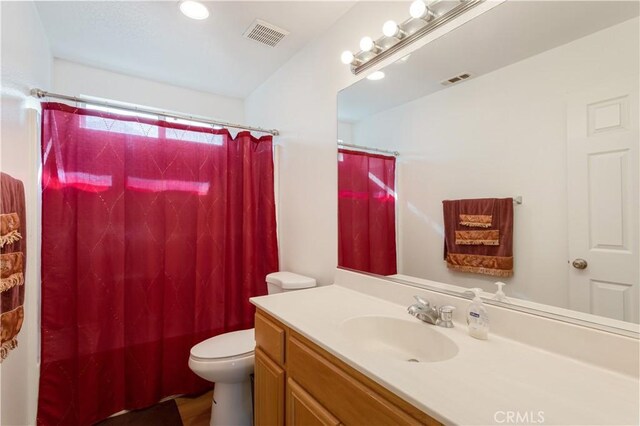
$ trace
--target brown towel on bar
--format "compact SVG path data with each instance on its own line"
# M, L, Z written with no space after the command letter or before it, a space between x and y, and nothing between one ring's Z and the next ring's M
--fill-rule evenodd
M24 275L26 263L26 219L24 187L22 182L4 173L0 173L0 230L2 234L0 240L0 363L8 356L9 351L17 346L17 336L22 326L24 315L23 305L24 301Z
M513 198L497 199L490 199L450 200L443 201L444 225L445 229L444 258L447 263L448 268L460 271L503 277L513 276Z

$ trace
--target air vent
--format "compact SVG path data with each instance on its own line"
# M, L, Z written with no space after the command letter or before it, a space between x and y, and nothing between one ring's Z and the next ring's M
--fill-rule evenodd
M270 23L257 19L256 19L245 32L243 36L247 38L272 47L276 46L289 32Z
M441 85L447 86L458 83L465 80L470 78L472 74L468 73L462 73L462 74L455 76L440 82Z

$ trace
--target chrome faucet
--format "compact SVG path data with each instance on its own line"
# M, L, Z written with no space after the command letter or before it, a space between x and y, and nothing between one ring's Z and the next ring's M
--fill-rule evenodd
M447 328L453 328L452 313L455 307L451 306L444 306L440 308L433 306L427 301L416 295L414 298L416 302L408 307L407 312L420 320L427 323Z
M408 313L414 316L420 320L427 323L435 325L439 318L439 313L437 308L430 305L429 301L423 299L419 296L415 295L414 298L416 302L407 308Z

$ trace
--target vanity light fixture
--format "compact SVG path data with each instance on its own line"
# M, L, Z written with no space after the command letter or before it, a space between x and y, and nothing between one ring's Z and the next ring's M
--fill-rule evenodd
M360 47L363 52L368 52L377 53L381 50L380 49L371 37L365 36L360 41Z
M484 2L486 0L468 0L448 1L415 0L411 4L409 10L410 17L401 23L390 20L386 21L382 28L383 35L376 40L367 36L360 40L360 52L343 51L341 55L341 63L350 66L352 73L357 75L373 67L399 51L474 7ZM437 14L429 7L437 2Z
M409 10L412 18L417 19L421 19L427 22L433 20L435 16L433 12L429 8L423 0L416 0L412 2Z
M180 11L186 16L192 19L197 20L203 20L209 17L209 11L207 7L203 4L197 1L193 0L182 0L179 4Z
M383 34L387 37L394 37L400 39L402 39L406 34L399 26L395 21L391 20L385 22L382 28Z
M355 55L350 51L344 51L341 55L341 62L346 65L352 64L350 65L356 66L362 63L362 61L355 57Z

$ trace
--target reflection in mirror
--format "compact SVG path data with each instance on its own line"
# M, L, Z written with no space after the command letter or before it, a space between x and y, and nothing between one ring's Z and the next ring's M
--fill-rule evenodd
M339 237L339 265L349 268L381 275L393 275L397 273L395 201L395 156L376 154L362 150L348 149L344 146L339 149L338 158Z
M483 288L488 299L499 289L494 283L502 280L509 302L561 313L575 310L574 316L615 326L639 322L638 112L639 44L640 23L638 2L586 1L522 2L505 2L383 69L386 78L377 81L361 80L338 95L339 181L339 266L450 289Z

